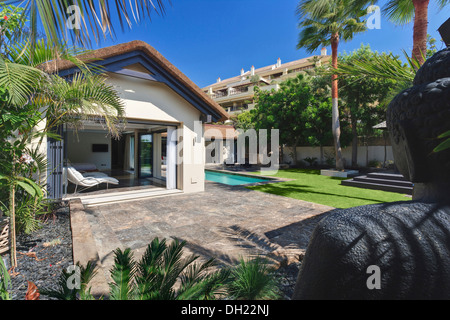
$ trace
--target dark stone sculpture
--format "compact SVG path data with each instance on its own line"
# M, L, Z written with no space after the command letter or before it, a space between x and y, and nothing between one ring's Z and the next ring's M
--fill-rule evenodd
M414 80L414 86L396 96L389 106L387 114L387 123L391 138L395 162L399 170L406 178L414 183L413 199L430 202L434 202L447 199L450 195L450 149L439 152L432 151L441 142L437 137L450 129L450 48L438 52L425 62L418 71Z
M387 122L391 138L396 166L405 177L414 183L413 201L363 206L333 212L320 222L313 233L297 281L293 299L450 299L450 150L435 153L433 149L441 142L436 137L450 129L450 49L444 49L425 62L418 71L412 87L398 94L388 107Z

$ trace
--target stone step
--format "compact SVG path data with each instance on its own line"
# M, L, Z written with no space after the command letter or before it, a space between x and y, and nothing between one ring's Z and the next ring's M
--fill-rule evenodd
M403 175L399 174L385 173L372 172L374 173L368 173L367 176L371 178L382 179L390 180L403 181L409 181L405 179Z
M351 179L347 180L343 180L340 184L347 186L358 187L368 189L380 190L384 191L393 192L412 195L413 187L400 186L383 184L377 183L364 182L360 181L355 181L354 179Z
M162 188L153 188L146 190L140 190L125 192L118 192L99 195L84 196L80 196L79 198L84 206L88 207L104 205L121 202L130 201L141 200L149 198L165 196L177 194L183 194L183 191L177 189L173 190L169 190Z
M352 178L354 181L372 183L377 184L388 185L397 186L408 187L412 187L413 185L412 183L406 180L389 179L381 178L381 176L376 176L376 178L375 178L371 176L360 176Z

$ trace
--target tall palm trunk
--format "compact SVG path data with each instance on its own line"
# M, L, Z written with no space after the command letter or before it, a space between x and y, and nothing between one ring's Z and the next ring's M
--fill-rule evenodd
M344 170L344 167L342 157L342 152L340 144L340 123L339 119L338 98L338 84L337 75L333 73L332 78L332 130L334 139L336 158L336 170ZM338 54L339 34L335 33L332 37L331 41L332 53L332 67L337 69L338 65Z
M421 65L424 63L424 56L426 56L427 44L427 38L428 16L428 12L429 0L413 0L413 3L415 11L414 23L413 32L413 46L412 57L417 59Z

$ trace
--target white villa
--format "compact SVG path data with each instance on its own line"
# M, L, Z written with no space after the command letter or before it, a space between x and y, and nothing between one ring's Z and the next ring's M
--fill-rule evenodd
M61 128L62 141L48 140L46 145L49 163L48 178L48 189L49 197L56 199L70 198L78 187L96 191L100 185L109 187L109 193L117 188L126 188L121 197L145 196L151 193L182 192L187 193L204 191L204 177L205 147L202 125L207 120L213 122L227 120L229 114L150 45L141 41L130 42L96 50L82 57L82 59L96 59L95 64L102 66L110 84L116 88L124 102L126 119L120 140L112 139L102 124L102 120L86 122L83 128L75 133L68 127ZM58 61L56 67L60 76L69 78L79 70L69 61ZM121 200L120 196L115 193L115 199Z

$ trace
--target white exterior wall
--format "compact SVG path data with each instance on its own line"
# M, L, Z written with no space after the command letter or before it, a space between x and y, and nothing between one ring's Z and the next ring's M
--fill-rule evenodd
M36 138L31 141L30 148L31 150L35 150L38 146L39 148L39 153L44 155L47 156L47 137L44 137L40 143L40 138ZM46 119L42 119L37 125L34 129L37 132L42 132L47 124L47 123ZM47 172L42 172L40 177L34 176L34 178L38 181L46 181L47 177Z
M75 135L72 131L67 134L67 142L68 146L67 158L72 163L93 163L100 171L105 170L111 170L111 139L106 132L93 132L80 130ZM108 144L108 152L92 152L92 144Z
M130 119L135 119L150 120L171 123L178 126L180 135L178 151L182 161L177 167L178 188L187 193L204 191L204 174L205 154L204 139L203 135L197 137L194 126L195 122L200 120L201 113L189 103L166 85L160 83L114 74L109 74L108 82L113 85L119 93L125 104L125 116Z

